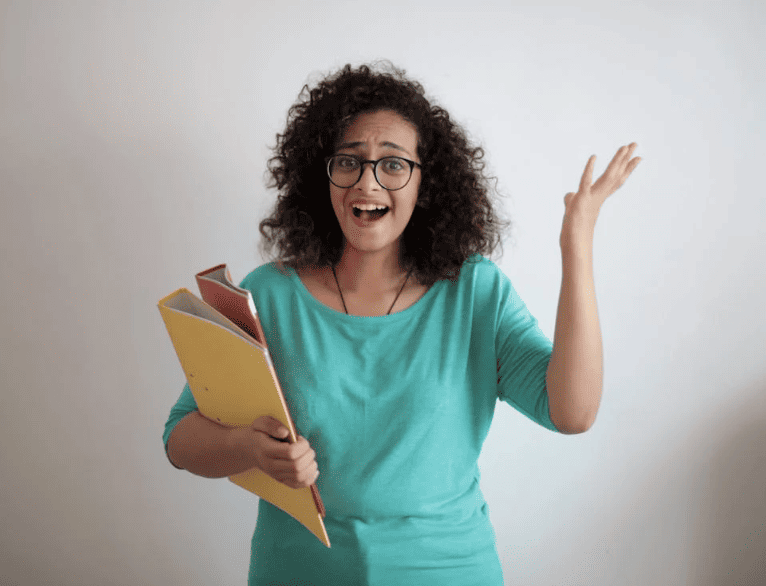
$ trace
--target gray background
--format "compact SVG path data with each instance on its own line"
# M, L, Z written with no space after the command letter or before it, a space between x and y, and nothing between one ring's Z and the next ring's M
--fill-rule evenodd
M155 303L180 286L195 289L193 273L226 261L237 280L259 264L257 225L275 197L264 185L265 160L302 85L342 65L386 57L419 79L485 149L516 227L498 262L551 337L560 283L559 232L565 192L576 190L586 160L596 153L598 176L619 146L636 140L643 161L627 184L605 204L596 232L596 282L605 346L605 391L599 419L590 433L571 437L548 433L503 404L499 408L480 463L507 584L619 586L657 584L766 584L766 368L764 138L766 5L761 2L536 2L440 1L365 3L339 2L0 2L0 385L0 583L26 585L243 584L258 500L225 480L205 480L173 469L165 459L160 439L165 419L185 381Z

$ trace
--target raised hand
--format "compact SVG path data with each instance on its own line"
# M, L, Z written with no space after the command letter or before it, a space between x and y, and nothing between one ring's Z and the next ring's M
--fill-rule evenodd
M567 193L564 199L565 207L565 214L562 227L561 240L562 246L575 242L587 242L592 243L593 234L600 209L605 200L618 189L622 186L641 160L640 157L631 158L637 146L636 142L619 149L603 174L592 184L592 178L596 155L590 156L581 179L578 191Z

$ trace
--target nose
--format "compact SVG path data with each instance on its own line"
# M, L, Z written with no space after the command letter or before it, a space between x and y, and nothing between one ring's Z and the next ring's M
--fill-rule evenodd
M376 190L379 186L374 173L374 163L367 162L363 164L362 171L362 175L354 187L360 190L365 191Z

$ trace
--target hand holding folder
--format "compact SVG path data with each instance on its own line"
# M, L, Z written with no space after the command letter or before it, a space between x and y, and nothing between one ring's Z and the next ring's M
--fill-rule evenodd
M289 430L277 420L267 415L257 419L249 426L235 429L230 432L229 441L231 445L239 446L239 450L248 457L254 457L254 464L250 465L257 467L276 480L292 488L301 488L305 486L312 486L317 474L317 466L314 452L306 439L300 436L293 444L289 440Z
M294 444L298 437L270 357L265 337L250 292L232 284L226 265L220 265L199 273L196 277L204 302L185 289L180 289L161 300L158 305L200 413L215 422L232 427L246 427L262 416L272 416L289 430L288 441ZM330 543L323 521L324 509L316 486L298 489L288 487L256 468L230 477L231 481L287 512L311 531L329 548Z

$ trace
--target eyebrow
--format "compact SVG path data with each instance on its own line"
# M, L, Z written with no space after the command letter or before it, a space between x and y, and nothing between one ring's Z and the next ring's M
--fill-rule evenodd
M348 142L340 144L337 148L338 150L343 149L353 149L361 147L365 145L365 143L360 141L355 142ZM386 141L379 143L379 146L388 147L396 149L401 151L407 154L411 155L408 150L400 146L395 143L389 141Z

